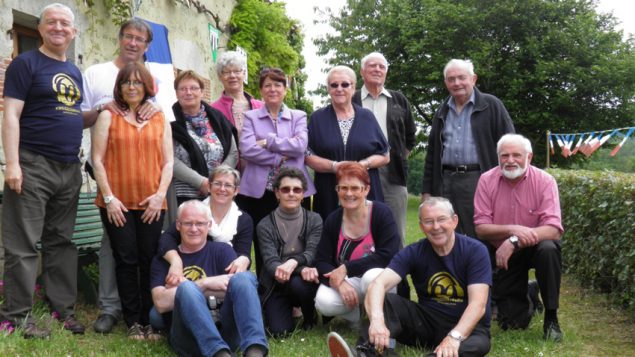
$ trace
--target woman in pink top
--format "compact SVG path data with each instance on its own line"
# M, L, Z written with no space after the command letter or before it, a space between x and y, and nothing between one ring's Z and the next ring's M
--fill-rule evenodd
M360 317L359 304L363 302L363 296L369 283L377 276L399 249L400 240L395 221L389 207L381 202L367 200L370 189L370 177L366 168L356 162L342 162L337 166L336 177L337 183L336 188L340 207L330 214L324 223L316 260L316 266L321 284L318 289L315 301L316 310L324 316L340 316L356 326Z
M225 116L237 130L239 139L242 131L244 113L247 111L260 108L265 104L261 101L253 98L251 95L244 91L244 83L247 65L244 57L235 51L229 51L220 55L216 66L217 74L223 86L223 92L221 96L218 100L211 104L212 107L222 112Z

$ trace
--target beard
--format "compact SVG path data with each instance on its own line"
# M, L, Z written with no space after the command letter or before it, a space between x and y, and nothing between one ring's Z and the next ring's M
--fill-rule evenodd
M507 178L507 179L514 180L522 176L526 171L527 167L523 167L519 165L506 165L501 168L503 176ZM511 166L516 167L512 170L507 170L506 167L510 167Z

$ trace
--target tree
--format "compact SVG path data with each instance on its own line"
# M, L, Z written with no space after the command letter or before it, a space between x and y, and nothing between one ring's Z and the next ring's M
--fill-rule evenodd
M442 68L450 58L469 58L474 62L480 90L493 94L502 99L509 111L518 132L530 138L535 147L535 162L544 162L545 148L545 131L562 132L592 131L632 125L635 120L635 55L633 38L623 42L621 32L615 29L616 21L612 15L598 15L594 1L572 0L348 0L345 8L338 14L328 13L322 20L330 23L337 34L327 35L316 41L320 54L330 56L330 62L349 64L358 70L361 57L372 51L382 52L390 62L387 87L401 90L411 101L423 126L428 125L435 110L447 94L443 81ZM556 159L564 166L573 161Z
M306 74L302 73L305 63L304 59L301 55L303 36L300 25L297 21L287 17L283 3L258 0L239 0L230 20L231 29L230 48L240 46L248 52L248 66L249 78L246 90L255 95L259 95L258 81L260 70L269 67L276 67L282 69L290 77L288 94L285 101L290 107L303 110L309 113L313 110L310 102L305 96L305 90Z

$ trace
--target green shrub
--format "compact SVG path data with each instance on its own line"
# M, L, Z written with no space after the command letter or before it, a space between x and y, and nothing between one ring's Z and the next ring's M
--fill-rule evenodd
M565 271L573 276L584 286L590 287L609 294L614 302L632 311L635 309L635 175L608 171L554 170L549 171L555 176L559 186L563 223L566 231L563 240L563 262Z

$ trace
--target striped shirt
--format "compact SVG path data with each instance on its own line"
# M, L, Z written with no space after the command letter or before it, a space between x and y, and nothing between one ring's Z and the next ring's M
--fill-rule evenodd
M121 116L113 114L108 134L107 148L104 158L104 164L108 182L113 193L128 210L145 210L146 206L140 206L139 203L157 191L160 183L164 159L162 148L165 125L165 119L163 113L159 112L152 117L143 127L138 127L128 122ZM99 191L95 203L98 207L106 208L101 191ZM167 204L164 199L163 209L167 209Z

